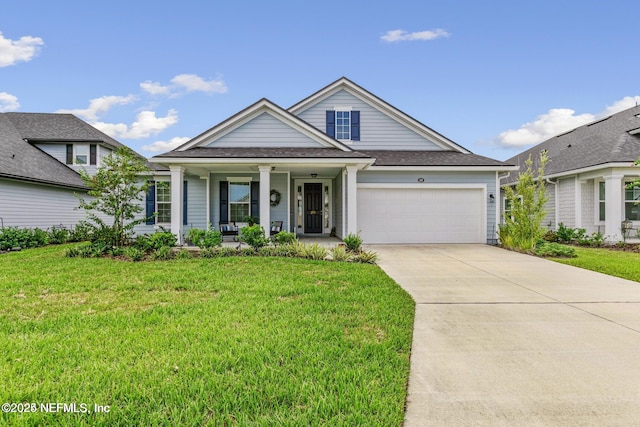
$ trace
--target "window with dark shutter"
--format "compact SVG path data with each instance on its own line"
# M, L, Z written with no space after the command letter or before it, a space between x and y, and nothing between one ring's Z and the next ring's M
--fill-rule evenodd
M146 218L147 216L146 224L151 225L155 224L155 219L154 215L155 211L155 202L156 198L155 183L154 181L150 181L147 191L146 200Z
M90 165L96 165L97 163L97 145L95 144L90 144Z
M327 110L326 113L326 134L330 137L335 138L335 111L331 110Z
M71 144L66 144L66 164L70 165L73 164L73 145Z

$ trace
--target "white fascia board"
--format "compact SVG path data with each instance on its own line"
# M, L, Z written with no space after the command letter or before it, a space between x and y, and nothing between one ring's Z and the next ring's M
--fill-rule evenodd
M564 178L574 176L581 174L587 174L601 170L616 168L622 168L631 171L637 169L633 172L640 173L640 168L636 167L632 162L615 162L613 163L608 163L581 168L557 173L544 176L544 179L549 179ZM501 184L501 187L512 186L518 182L514 181L509 183ZM591 179L587 176L586 177L582 177L579 179ZM501 180L507 177L501 177Z
M233 116L196 137L186 144L175 150L182 151L198 146L206 141L218 139L229 133L263 113L266 113L301 132L304 135L316 141L323 146L331 148L337 148L343 151L353 151L352 149L341 143L333 139L314 127L292 115L266 99L263 99L239 115Z
M516 166L371 166L368 170L375 171L480 171L489 172L510 171L514 171L520 168Z
M150 162L162 164L197 164L205 166L211 164L237 164L260 165L287 164L320 164L325 165L329 164L342 165L349 165L370 166L374 161L374 159L348 158L151 158Z
M430 183L426 182L424 183L358 183L357 188L363 188L380 189L384 188L391 189L400 189L404 188L409 189L422 189L420 188L430 189L486 189L488 184L474 183Z

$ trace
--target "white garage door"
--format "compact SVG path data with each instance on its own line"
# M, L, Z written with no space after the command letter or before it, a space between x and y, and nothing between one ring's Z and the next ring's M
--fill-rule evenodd
M484 198L485 188L380 188L358 187L358 228L365 243L486 243L486 219Z

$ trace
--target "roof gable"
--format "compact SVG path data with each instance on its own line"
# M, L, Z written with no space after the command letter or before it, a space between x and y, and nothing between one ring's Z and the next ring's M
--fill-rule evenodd
M336 148L343 151L352 151L349 147L329 137L321 131L283 109L267 99L263 98L249 107L199 135L173 151L183 151L198 147L236 147L240 148L249 147L315 147Z
M288 111L297 116L302 116L305 112L343 90L350 95L365 103L373 109L415 133L425 139L425 143L431 143L435 145L436 149L457 151L464 153L470 153L468 150L452 141L415 119L368 91L344 77L342 77L329 85L290 107Z

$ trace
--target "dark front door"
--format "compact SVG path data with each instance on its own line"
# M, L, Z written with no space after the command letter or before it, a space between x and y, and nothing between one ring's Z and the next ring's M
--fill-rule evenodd
M304 206L305 212L305 218L304 233L322 233L322 219L323 215L322 192L322 183L305 183L304 186L305 202Z

